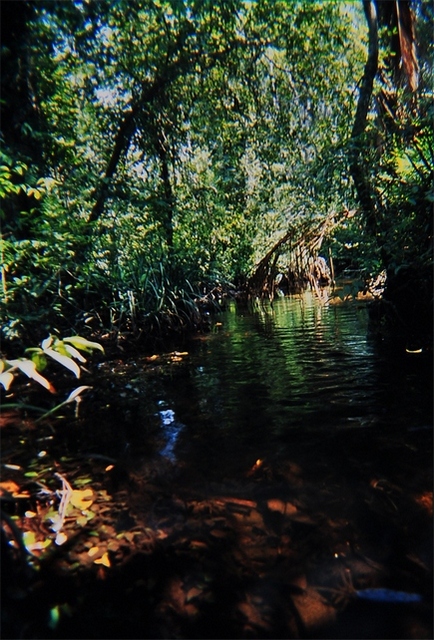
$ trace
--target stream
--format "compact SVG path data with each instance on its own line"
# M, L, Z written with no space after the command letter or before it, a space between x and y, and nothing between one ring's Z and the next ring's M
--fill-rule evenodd
M47 562L45 585L37 596L30 589L26 611L39 611L19 637L202 638L432 638L432 362L429 354L400 352L371 338L366 303L324 304L309 292L246 309L233 304L212 320L212 332L187 341L175 351L104 360L82 382L93 387L80 404L78 419L55 425L56 434L35 432L31 446L34 456L44 440L46 468L38 473L48 485L53 468L67 476L72 486L90 486L97 496L88 526L73 524L69 549L58 548L56 562ZM40 611L67 606L54 627L47 626ZM89 548L106 553L107 568L92 565ZM9 442L13 455L6 461L25 466L25 452ZM57 585L59 570L66 580L63 597Z
M430 355L395 352L392 347L382 350L369 336L367 307L363 303L324 305L309 292L302 295L278 299L271 308L269 304L260 305L252 312L238 309L236 305L217 317L212 333L185 345L185 351L172 352L166 359L172 365L168 371L161 367L161 358L153 368L151 359L128 360L125 367L105 364L100 367L111 378L110 385L113 390L106 405L108 422L115 424L115 431L104 436L105 454L117 457L120 450L137 459L150 454L150 434L155 438L151 453L181 464L196 464L209 474L213 469L226 471L230 465L240 469L251 460L268 456L284 457L290 454L294 440L320 441L335 438L340 431L363 430L377 437L430 429L432 425L432 365Z

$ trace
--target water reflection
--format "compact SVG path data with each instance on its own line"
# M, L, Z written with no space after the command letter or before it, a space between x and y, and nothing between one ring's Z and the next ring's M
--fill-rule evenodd
M177 460L174 452L176 443L184 425L177 421L174 411L171 409L159 410L159 414L164 433L164 436L166 440L165 446L159 451L160 455L167 458L173 462ZM163 405L163 402L159 403Z
M167 401L187 428L179 430L167 446L173 451L176 443L196 441L212 447L247 449L254 445L258 448L275 448L290 443L294 430L308 433L346 428L364 428L375 424L379 427L410 428L430 422L430 384L419 370L417 386L412 379L416 372L409 371L405 357L396 361L380 356L368 338L368 316L366 307L353 304L323 305L309 294L276 300L273 306L265 305L252 314L241 311L234 306L218 320L223 324L218 332L193 346L182 370L170 380L166 387Z

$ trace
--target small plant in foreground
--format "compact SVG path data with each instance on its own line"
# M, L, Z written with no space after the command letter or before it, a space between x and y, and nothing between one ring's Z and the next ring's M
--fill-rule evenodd
M21 372L41 385L52 393L57 393L51 382L40 373L47 367L49 359L54 360L72 372L79 379L82 371L76 361L82 364L87 361L81 352L90 353L95 350L99 350L104 353L103 347L98 343L89 341L81 336L72 336L61 339L51 336L42 341L41 347L34 347L26 349L25 353L29 356L11 360L4 359L0 360L0 384L8 391L17 374Z

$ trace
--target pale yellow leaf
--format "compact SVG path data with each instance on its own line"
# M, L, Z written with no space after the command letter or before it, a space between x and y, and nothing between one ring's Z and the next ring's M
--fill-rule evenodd
M80 510L86 510L93 502L93 491L90 489L86 489L82 490L74 490L70 498L70 503L76 508Z
M70 403L76 399L84 390L90 389L93 387L89 386L80 386L71 392L64 404Z
M98 343L90 341L80 336L72 336L63 339L63 342L72 344L75 348L81 348L85 350L92 350L97 349L104 353L103 347Z
M5 390L8 391L12 382L15 376L11 373L6 371L7 372L4 372L0 373L0 384L2 384Z
M37 372L35 363L31 360L25 359L18 359L9 361L8 360L8 364L15 368L17 368L30 378L34 380L40 384L52 393L56 392L52 384L45 378L41 374Z
M66 351L74 358L78 360L79 362L84 363L86 362L86 358L75 348L71 345L65 344L64 346Z
M53 341L53 337L51 336L49 336L49 337L42 341L41 346L43 350L47 349L48 348L52 345Z
M63 545L67 540L67 536L65 533L61 532L59 532L56 536L55 540L55 544L59 546Z
M46 348L48 349L44 349L44 353L49 356L56 361L66 368L70 370L78 379L80 376L80 369L78 365L70 358L66 356L60 354L56 351L50 348Z

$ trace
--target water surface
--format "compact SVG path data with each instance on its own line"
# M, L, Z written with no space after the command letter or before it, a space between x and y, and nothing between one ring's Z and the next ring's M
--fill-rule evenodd
M385 432L426 428L432 422L432 379L430 364L423 355L394 352L393 348L385 352L369 336L367 306L354 304L324 305L310 294L306 294L278 300L272 308L268 305L260 306L252 313L240 311L235 305L218 319L214 334L192 346L184 361L163 384L158 401L173 412L174 421L185 426L176 432L180 442L184 440L210 439L220 443L226 438L232 446L265 452L290 446L293 435L325 435L340 429L374 429ZM170 451L175 456L175 444Z

